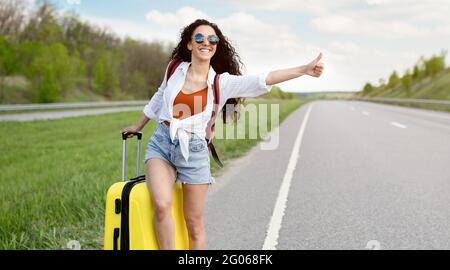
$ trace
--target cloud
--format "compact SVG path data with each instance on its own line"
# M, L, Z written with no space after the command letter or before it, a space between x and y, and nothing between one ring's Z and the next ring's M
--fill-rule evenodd
M366 3L370 5L380 5L388 3L391 0L366 0Z
M399 20L382 21L372 20L364 20L365 14L357 15L334 15L318 17L312 20L311 25L319 31L334 34L360 36L366 36L372 38L394 39L407 38L418 38L433 35L432 30L424 27L419 26Z
M170 32L164 31L160 29L152 27L148 24L136 23L132 21L99 17L93 16L83 16L83 19L94 25L107 29L116 34L121 38L130 37L134 39L146 41L150 42L154 41L171 42L176 42L177 38L177 31Z
M208 15L201 11L196 9L188 6L178 9L175 13L167 12L163 12L156 10L152 10L146 14L146 19L149 21L155 23L159 25L168 26L174 26L181 27L187 25L191 23L197 19L203 19L212 20Z
M254 10L280 11L285 12L302 12L314 14L321 14L328 13L329 10L333 10L346 7L354 3L358 3L358 0L341 0L337 1L323 0L306 0L302 1L294 0L279 0L275 1L271 0L230 0L228 1L240 9L253 11Z
M276 1L268 0L230 0L235 6L249 11L258 10L277 11L293 13L303 13L311 16L311 26L318 31L329 34L341 34L353 36L362 36L374 38L390 39L409 38L423 38L450 34L450 6L448 0L430 0L426 1L420 0L367 0L363 2L359 0L343 0L339 1L319 0L298 2L293 0L280 0Z

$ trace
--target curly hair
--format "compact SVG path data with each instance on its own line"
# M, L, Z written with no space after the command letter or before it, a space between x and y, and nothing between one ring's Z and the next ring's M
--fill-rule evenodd
M198 19L181 30L181 40L172 52L170 60L176 60L188 62L191 62L191 51L187 49L187 44L191 41L194 30L199 26L203 25L207 25L213 28L220 40L214 55L211 59L210 64L217 73L220 74L226 72L233 75L242 75L241 70L242 63L239 56L236 51L222 32L217 25L206 20L202 19ZM237 121L239 117L239 104L243 103L243 98L232 98L227 100L222 110L222 114L223 122L226 123L227 118L231 118L235 121Z

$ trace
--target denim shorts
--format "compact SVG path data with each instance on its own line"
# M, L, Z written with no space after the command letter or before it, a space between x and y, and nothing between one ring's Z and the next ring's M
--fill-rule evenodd
M171 128L160 122L149 141L147 145L145 156L145 164L149 159L154 158L164 160L174 168L176 172L176 180L186 184L211 184L215 182L214 178L211 176L209 152L206 140L193 133L189 141L189 156L187 162L182 155L178 138L175 138L174 142L171 141L169 130Z

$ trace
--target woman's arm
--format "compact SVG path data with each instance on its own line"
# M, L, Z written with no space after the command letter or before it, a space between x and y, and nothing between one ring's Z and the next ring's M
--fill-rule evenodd
M142 130L145 125L149 122L150 118L148 118L144 113L139 120L137 124L137 125L139 128L139 130Z
M303 75L309 75L314 77L318 77L322 74L323 68L323 63L319 62L322 57L322 53L320 53L318 57L308 64L297 67L273 71L268 74L266 78L266 85L272 85L293 79L299 77Z
M231 75L227 73L221 74L219 86L220 90L221 102L225 102L228 98L249 97L255 97L270 92L272 85L299 77L303 75L309 75L314 77L318 77L322 74L323 68L323 63L319 62L322 56L321 52L319 56L310 63L302 66L286 69L272 71L268 73L255 74L251 75Z
M136 133L142 130L144 126L148 123L150 119L144 114L140 119L138 123L129 127L128 127L121 129L121 133L130 133L126 136L129 138L133 137L135 133Z

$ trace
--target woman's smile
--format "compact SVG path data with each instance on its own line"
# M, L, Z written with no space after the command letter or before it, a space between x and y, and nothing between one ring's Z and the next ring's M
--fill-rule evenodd
M200 53L207 54L208 54L213 50L210 48L204 47L200 47L199 49Z

